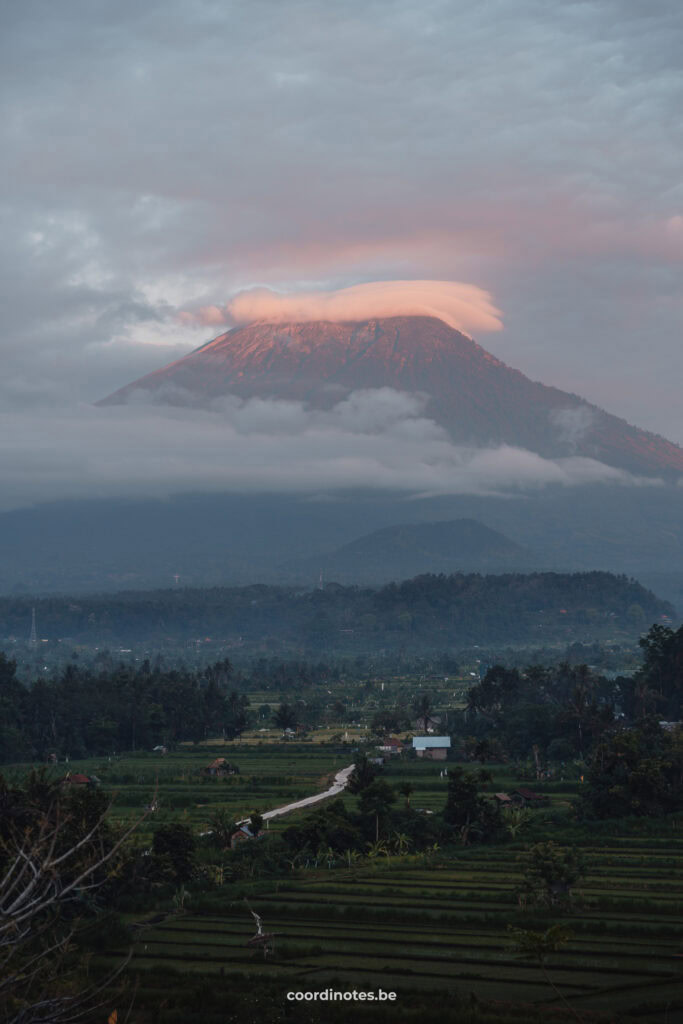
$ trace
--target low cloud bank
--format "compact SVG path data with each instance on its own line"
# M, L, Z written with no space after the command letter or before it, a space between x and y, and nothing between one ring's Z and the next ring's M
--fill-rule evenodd
M459 494L507 494L555 485L570 487L590 483L645 484L624 472L586 458L573 456L549 461L530 451L512 447L476 448L453 444L443 429L424 415L425 397L382 388L355 392L328 411L311 410L297 402L229 397L216 401L209 410L153 404L149 395L138 392L132 405L54 410L48 415L0 415L0 470L3 482L0 511L57 499L124 497L160 497L186 492L283 492L316 493L354 488L383 489L416 496Z
M205 306L195 313L185 312L179 315L185 323L197 322L209 327L225 324L241 325L257 321L276 322L299 322L320 320L343 321L407 315L425 315L437 317L466 334L496 331L502 329L501 312L494 305L490 293L475 285L460 282L428 280L400 280L371 282L333 291L314 291L283 294L266 288L242 291L224 306Z

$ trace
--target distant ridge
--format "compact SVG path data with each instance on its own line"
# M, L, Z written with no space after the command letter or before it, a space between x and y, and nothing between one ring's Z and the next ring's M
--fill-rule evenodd
M460 571L501 572L540 567L543 559L498 532L471 518L457 520L389 526L372 532L340 547L329 554L288 563L286 567L292 571L298 570L302 577L313 578L317 571L322 571L326 579L346 583L382 583L390 580L405 579L425 573L446 574Z
M509 445L524 448L547 458L580 455L638 475L671 477L683 474L683 449L658 436L639 429L574 395L534 381L497 359L472 340L435 317L406 316L356 322L256 323L229 331L181 359L118 390L99 404L126 403L135 391L147 391L170 404L206 404L226 394L299 401L315 408L330 408L356 390L386 387L427 396L424 414L446 429L455 442L477 446Z
M0 622L17 637L29 621L34 606L43 636L53 640L66 635L76 644L157 643L171 636L183 641L211 637L204 652L208 659L224 644L234 645L240 658L285 652L297 658L303 654L322 654L391 651L447 651L473 644L521 643L543 644L624 640L632 644L655 621L670 622L675 610L632 579L602 572L570 574L538 573L423 575L379 588L331 585L322 589L256 585L232 588L174 588L103 595L0 598Z

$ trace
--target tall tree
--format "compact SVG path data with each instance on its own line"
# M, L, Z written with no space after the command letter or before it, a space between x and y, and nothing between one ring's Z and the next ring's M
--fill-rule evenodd
M523 879L519 890L526 902L546 907L560 907L568 904L572 896L572 888L584 874L584 866L580 854L573 848L564 848L552 841L534 844L517 858L523 873Z
M413 703L413 710L417 717L418 727L424 729L425 732L429 731L436 723L433 701L431 695L427 693L422 693L416 697Z
M275 712L273 719L276 726L282 730L295 728L297 724L297 713L293 706L286 703L282 703Z
M349 777L347 784L347 788L349 792L355 795L360 794L374 782L377 774L377 767L370 763L366 755L361 753L356 757L354 768Z

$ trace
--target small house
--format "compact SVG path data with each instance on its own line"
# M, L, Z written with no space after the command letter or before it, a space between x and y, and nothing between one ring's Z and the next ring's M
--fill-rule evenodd
M68 772L65 777L61 780L61 786L94 786L98 784L100 780L95 776L89 776L82 773L76 773Z
M239 770L237 766L232 764L222 757L218 757L205 768L203 769L203 773L211 777L225 777L230 775L239 774Z
M519 806L528 807L540 806L546 804L549 800L546 796L536 793L526 788L520 788L511 794L512 802Z
M418 757L436 760L445 760L451 745L451 740L449 736L421 736L413 738L412 745Z
M238 829L230 838L230 848L233 850L237 848L242 843L251 840L264 838L265 832L262 830L255 834L252 831L250 826L246 824L242 824Z
M378 750L381 754L392 756L402 754L403 746L400 740L394 739L390 739L385 741L383 745L378 746Z
M510 795L504 792L494 793L494 798L499 807L508 807L513 805L513 801Z

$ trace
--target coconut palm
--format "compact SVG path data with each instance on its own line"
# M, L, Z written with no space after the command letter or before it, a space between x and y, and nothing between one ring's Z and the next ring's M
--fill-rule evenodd
M335 851L328 845L322 844L317 853L317 859L327 862L328 871L335 862L336 856Z
M516 839L517 834L527 828L530 823L532 817L530 811L525 808L515 808L507 807L504 813L504 819L505 827L513 840Z
M413 709L417 716L418 722L423 720L425 732L428 732L431 726L437 723L433 714L434 708L431 696L425 692L414 699L413 705Z
M393 841L394 852L401 856L405 855L407 853L412 841L409 836L404 833L395 832L392 837Z
M410 808L410 798L414 790L414 786L408 781L404 781L399 784L397 788L401 794L405 797L405 805L406 809Z
M343 857L347 864L349 871L354 867L360 858L360 854L357 850L348 848L343 852Z
M387 844L384 840L376 840L378 841L368 843L368 852L367 856L371 859L375 859L381 856L388 856L389 852Z

